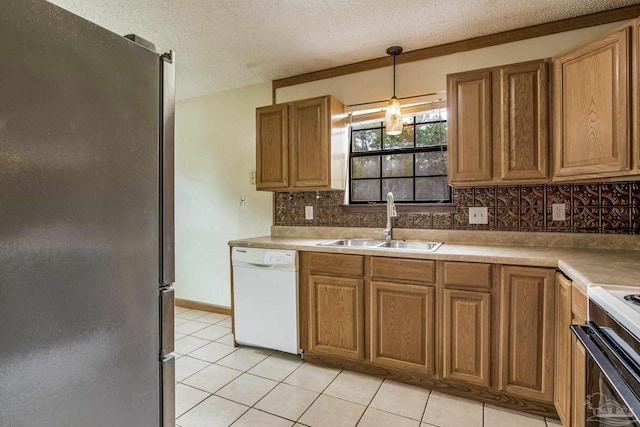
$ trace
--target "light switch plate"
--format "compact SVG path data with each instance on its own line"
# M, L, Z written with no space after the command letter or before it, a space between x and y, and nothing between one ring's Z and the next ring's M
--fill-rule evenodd
M250 185L256 185L256 171L252 171L250 174Z
M561 204L552 204L552 220L555 221L566 221L565 204L563 203Z
M313 220L314 216L313 210L313 206L305 206L305 219L308 220Z
M488 224L488 207L469 207L469 224Z

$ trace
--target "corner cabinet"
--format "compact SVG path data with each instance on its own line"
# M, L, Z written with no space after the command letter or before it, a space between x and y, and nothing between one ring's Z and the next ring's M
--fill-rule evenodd
M555 102L554 180L581 179L630 175L631 166L631 134L630 101L631 51L630 44L632 29L627 26L555 58L554 59L554 98Z
M554 405L557 411L562 424L566 426L570 426L571 406L571 393L572 363L571 357L572 351L572 338L573 336L569 327L572 319L571 306L571 297L572 283L563 275L557 272L556 277L556 313L555 317L556 321L555 330L556 335L555 358L554 393Z
M503 266L501 270L501 309L499 389L514 395L545 402L553 403L555 333L554 312L554 290L555 270L530 267Z
M447 75L449 170L449 177L451 185L504 184L545 182L549 180L548 155L548 136L549 132L548 113L548 60L539 60Z
M586 380L585 376L586 368L586 353L585 349L575 336L571 335L572 350L571 355L566 355L571 357L571 395L570 404L571 408L570 423L571 427L581 427L585 426L586 412L585 404L586 386ZM571 286L571 312L573 324L582 324L586 323L587 317L588 303L587 296L574 285Z
M277 104L256 109L256 165L257 177L256 186L257 190L288 191L345 189L346 181L346 167L347 145L344 106L341 102L330 96L325 96L282 104Z

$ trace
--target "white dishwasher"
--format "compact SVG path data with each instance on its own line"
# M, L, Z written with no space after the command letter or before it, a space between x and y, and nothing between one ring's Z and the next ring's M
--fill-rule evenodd
M255 248L232 247L233 284L233 311L235 330L235 339L238 344L268 348L294 354L299 353L298 336L298 260L296 251Z

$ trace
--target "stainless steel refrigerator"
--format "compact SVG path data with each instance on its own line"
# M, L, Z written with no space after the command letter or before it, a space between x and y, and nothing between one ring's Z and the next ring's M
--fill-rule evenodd
M161 54L137 37L124 38L42 0L11 0L0 2L0 426L133 427L174 425L173 295L173 164L174 54Z

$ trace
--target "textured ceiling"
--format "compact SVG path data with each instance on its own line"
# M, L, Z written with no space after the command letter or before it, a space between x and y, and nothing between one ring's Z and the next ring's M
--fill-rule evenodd
M50 0L55 4L120 34L134 33L155 43L160 51L175 50L177 59L177 98L184 99L384 56L386 48L392 45L401 45L407 51L454 41L640 3L638 0L341 0Z

